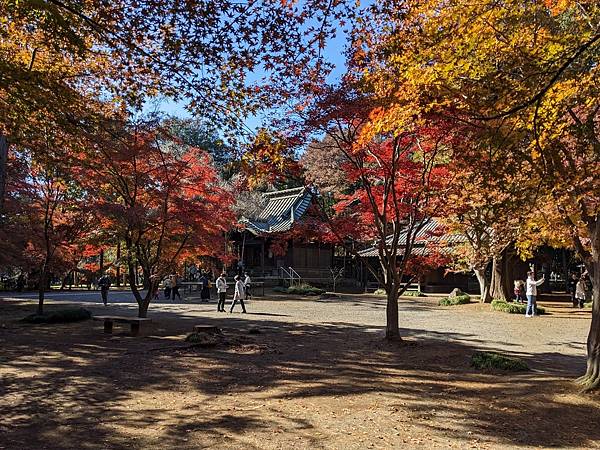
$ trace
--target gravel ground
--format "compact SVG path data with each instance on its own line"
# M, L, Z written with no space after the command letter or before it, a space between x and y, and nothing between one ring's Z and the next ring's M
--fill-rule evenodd
M215 304L160 303L149 307L154 323L142 337L130 338L122 327L105 336L98 322L33 327L17 321L33 308L32 301L0 299L0 449L191 448L311 448L346 449L381 448L512 448L525 447L600 448L600 401L596 395L578 394L570 380L584 369L585 341L591 313L569 308L567 304L544 304L551 314L533 319L491 311L488 305L477 304L440 308L434 298L400 300L400 320L404 344L387 344L381 339L386 312L383 298L348 295L333 299L293 299L275 295L248 302L248 314L215 312ZM479 349L492 349L521 357L533 370L521 373L479 373L469 366L470 355ZM183 340L195 323L220 326L224 334L210 347L192 346ZM109 307L93 304L86 298L83 306L97 313L135 314L131 303L112 303ZM73 303L74 295L63 299L56 293L48 308L58 308L62 299Z

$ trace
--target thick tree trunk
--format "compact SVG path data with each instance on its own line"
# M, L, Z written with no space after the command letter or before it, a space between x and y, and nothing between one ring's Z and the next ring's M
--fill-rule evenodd
M149 286L146 295L138 304L138 317L142 318L146 318L147 316L149 305L154 297L155 293L157 293L159 288L160 281L157 277L157 279L153 279L149 282Z
M486 276L485 272L485 268L481 269L482 268L473 269L478 281L480 289L480 302L485 303L490 303L492 299L490 292L490 285L489 281Z
M398 307L398 292L394 287L390 287L390 288L387 292L386 319L386 329L385 338L388 340L401 340L399 330Z
M141 318L147 318L148 309L149 307L150 299L144 298L138 305L138 317Z
M503 292L506 300L513 298L514 294L514 278L515 280L514 272L515 264L517 257L514 247L511 246L505 250L503 257L502 286Z
M600 387L600 263L596 261L588 271L592 277L593 291L592 319L587 342L587 367L586 374L578 380L585 390L592 390Z
M493 299L500 299L504 300L506 299L504 295L502 281L502 271L503 265L501 256L494 256L492 260L492 272L490 285L489 294Z
M506 268L505 261L508 257L508 249L504 249L501 254L492 258L492 276L490 284L490 296L494 299L509 300L511 297L510 290L507 291L506 272Z
M593 291L592 320L587 342L587 367L586 374L578 380L585 390L590 390L600 388L600 220L598 217L595 223L587 229L590 229L591 253L590 257L586 262L586 268L592 282Z

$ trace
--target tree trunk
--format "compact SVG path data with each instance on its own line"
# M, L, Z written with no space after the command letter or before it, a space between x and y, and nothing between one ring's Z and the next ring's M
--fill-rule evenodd
M45 261L41 268L40 273L38 289L38 303L37 314L42 315L43 313L44 302L46 285L47 269L47 265Z
M514 274L515 262L517 257L516 252L513 246L509 246L505 251L503 257L503 264L502 279L501 279L503 291L506 300L513 298L514 285L514 281L515 277Z
M399 286L397 286L392 282L387 284L386 289L387 300L386 309L386 331L385 336L386 340L395 341L401 340L399 329L398 308Z
M118 264L116 267L116 286L119 287L121 286L121 272L120 268L121 260L120 262L121 254L121 244L119 241L117 244L116 257Z
M141 318L147 318L148 309L150 301L150 299L144 298L138 305L138 317Z
M600 220L597 219L597 223L590 228L591 252L591 256L586 262L586 268L592 282L593 291L592 320L587 342L587 367L586 374L577 380L585 390L590 390L600 388Z
M490 294L490 285L489 281L486 276L485 272L485 268L481 269L482 268L473 269L478 281L480 289L480 302L485 303L491 303L492 297Z
M510 289L507 290L507 283L505 279L506 277L505 262L508 258L508 248L506 248L498 255L493 257L492 262L492 278L491 278L489 294L493 299L509 300L511 298Z
M62 279L61 287L60 290L64 290L67 285L68 282L70 278L72 271L69 271L66 276Z
M8 156L8 143L5 135L0 134L0 214L0 218L3 214L4 210L4 204L6 189L7 168Z
M494 256L492 260L492 272L490 285L489 294L493 299L500 299L505 300L502 284L502 271L503 265L501 256Z
M138 305L138 317L144 318L147 315L148 303L145 302L146 299L142 297L139 291L135 282L130 282L129 285L131 290ZM135 280L135 276L136 266L132 261L128 261L128 268L129 278Z

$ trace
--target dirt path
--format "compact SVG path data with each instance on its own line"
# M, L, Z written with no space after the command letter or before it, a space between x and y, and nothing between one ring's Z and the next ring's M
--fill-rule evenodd
M0 448L20 449L175 448L329 448L334 449L395 448L499 448L524 446L573 448L600 447L600 399L576 393L569 380L582 370L589 312L572 311L564 305L551 305L549 316L531 319L493 312L487 306L475 304L451 308L438 308L433 299L403 301L400 314L405 344L389 345L381 340L384 312L382 299L355 296L329 300L294 300L278 298L250 302L248 315L216 313L213 305L156 305L151 313L158 324L146 337L134 338L120 332L110 336L101 333L101 324L89 322L56 326L28 326L15 321L33 307L16 301L0 301ZM516 375L478 373L469 367L470 354L485 347L522 356L534 370ZM216 324L223 329L226 342L214 348L190 348L182 339L196 323ZM110 305L110 311L128 313L132 305Z

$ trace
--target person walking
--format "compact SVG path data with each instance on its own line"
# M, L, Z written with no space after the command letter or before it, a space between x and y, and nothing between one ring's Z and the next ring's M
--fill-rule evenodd
M578 306L581 310L584 306L584 305L586 298L585 278L582 276L579 280L576 285L575 292L575 306Z
M245 272L245 276L244 281L246 298L247 300L251 299L252 295L251 294L251 282L252 284L251 278L248 272Z
M245 308L244 300L245 294L245 288L244 284L239 275L234 276L235 283L235 287L234 294L229 313L232 313L234 307L239 300L242 308L242 312L245 313L247 312Z
M217 278L216 283L217 292L218 296L218 300L217 311L220 312L225 312L224 306L225 308L226 292L228 287L225 276L225 273L221 273L221 275Z
M540 279L536 281L534 275L534 271L528 271L528 277L526 283L526 291L527 301L526 317L533 317L536 313L536 307L537 287L543 284L545 280L544 276Z
M177 273L173 272L170 277L171 293L171 298L174 302L176 295L180 301L181 297L179 291L179 278Z
M102 303L103 301L104 306L107 306L108 298L108 292L111 285L111 281L109 276L105 273L98 281L98 286L100 287L101 293Z
M569 294L570 292L572 303L574 308L578 306L578 303L576 297L576 287L578 283L579 279L575 273L573 273L571 277L572 278L567 281L567 289Z

